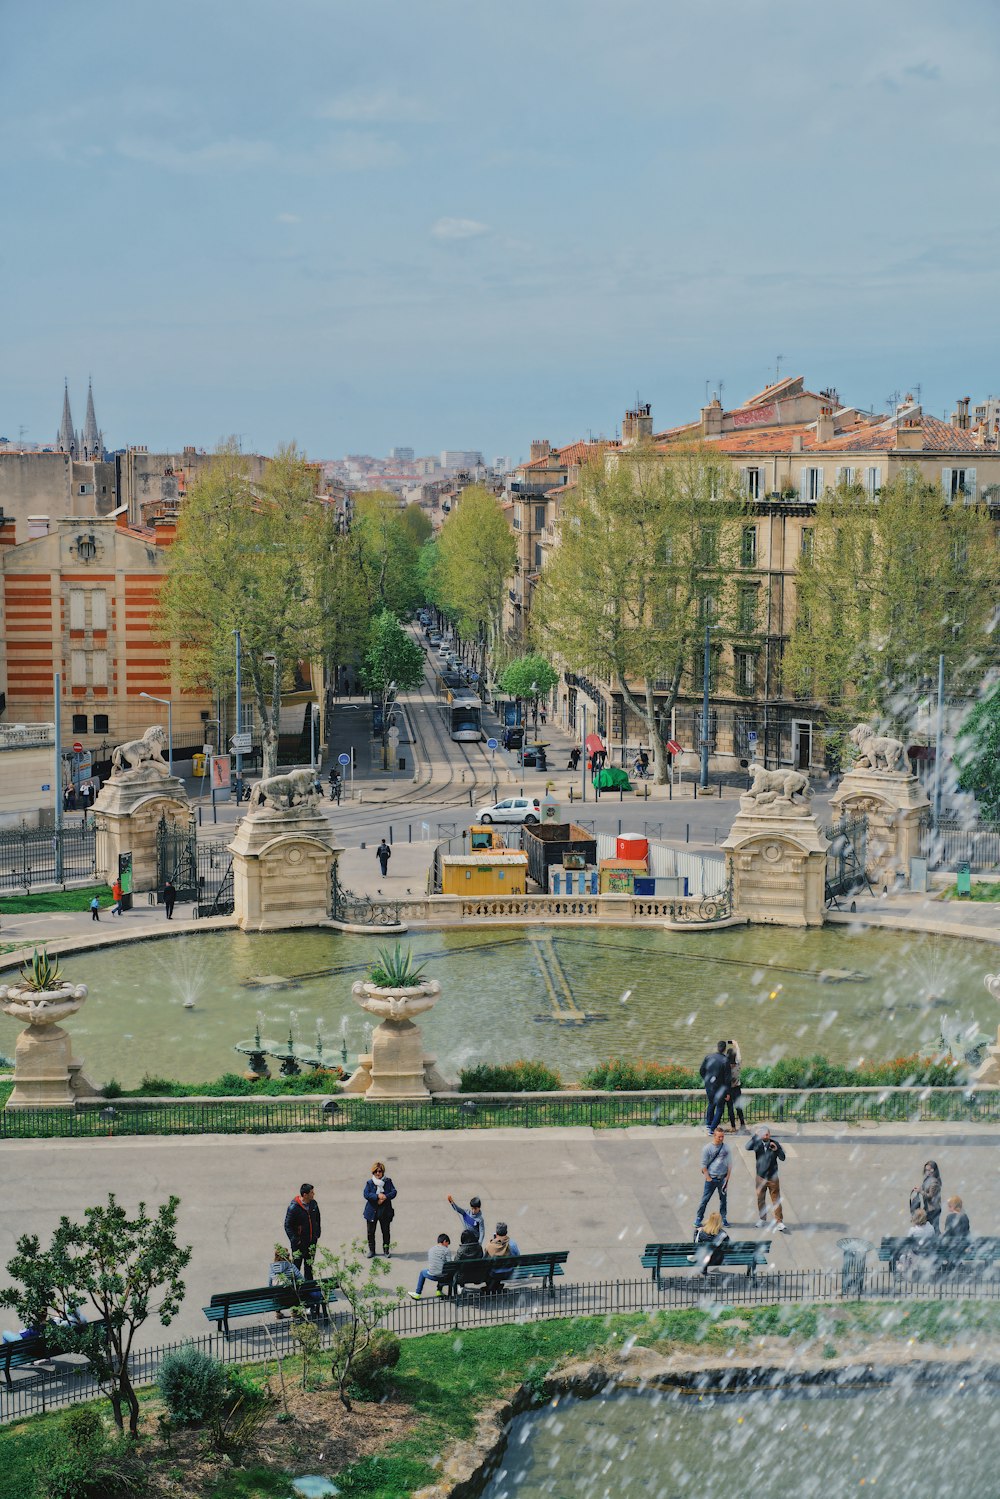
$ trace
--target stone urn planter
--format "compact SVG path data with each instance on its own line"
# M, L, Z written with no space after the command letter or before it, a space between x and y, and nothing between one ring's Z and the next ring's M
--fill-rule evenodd
M422 1034L412 1018L434 1007L440 995L440 984L433 980L426 980L412 986L396 988L382 987L370 981L358 981L352 987L352 995L361 1008L380 1018L380 1024L373 1030L371 1056L359 1056L359 1066L343 1088L346 1093L364 1093L369 1100L386 1099L425 1098L438 1091L448 1091L449 1086L436 1070L435 1058L424 1055Z
M7 1104L8 1108L72 1106L77 1098L102 1096L82 1075L82 1064L72 1058L72 1039L59 1023L76 1013L87 998L87 986L58 981L52 988L34 989L27 983L0 985L0 1010L15 1019L27 1022L26 1028L18 1037L15 1049L15 1085Z

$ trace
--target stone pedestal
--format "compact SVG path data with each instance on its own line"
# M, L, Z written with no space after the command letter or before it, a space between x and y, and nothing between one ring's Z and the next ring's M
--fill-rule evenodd
M741 797L741 808L723 845L732 886L735 913L753 923L819 927L824 922L826 857L829 845L807 805L779 798L763 802L749 794Z
M1000 1085L1000 1026L998 1030L996 1041L988 1046L985 1058L973 1075L972 1082L988 1085Z
M157 889L157 829L162 819L186 828L190 825L191 809L184 782L154 765L145 765L111 778L104 785L94 803L98 832L97 843L97 874L110 884L119 876L119 854L132 852L132 887L134 892Z
M6 1106L11 1109L30 1108L72 1107L77 1098L102 1096L83 1075L81 1062L72 1058L72 1038L57 1022L74 1014L87 997L87 987L63 983L52 990L34 990L18 984L0 987L0 1009L13 1018L27 1022L26 1028L19 1034L15 1048L14 1087Z
M335 845L330 823L313 806L304 804L285 809L256 808L241 820L229 849L233 855L234 908L242 930L260 931L318 924L329 917L332 866L342 850Z
M415 986L395 989L381 987L369 982L357 982L352 987L353 998L368 1012L382 1017L372 1036L372 1054L359 1057L357 1069L344 1086L343 1092L362 1094L369 1100L415 1098L426 1098L435 1092L451 1091L450 1086L437 1070L436 1059L424 1054L421 1032L410 1017L432 1008L440 994L440 984L429 979Z
M862 769L847 771L831 801L835 815L850 818L867 817L866 873L873 886L878 888L893 884L900 878L909 881L910 858L919 854L921 824L929 810L929 797L914 775L898 771Z

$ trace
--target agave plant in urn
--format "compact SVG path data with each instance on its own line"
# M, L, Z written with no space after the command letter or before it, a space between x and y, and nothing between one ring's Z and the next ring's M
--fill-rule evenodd
M372 1036L371 1055L359 1057L359 1067L346 1085L345 1092L364 1092L369 1100L396 1098L424 1098L437 1091L447 1091L448 1085L436 1070L434 1058L425 1056L420 1028L413 1023L413 1017L431 1009L440 996L440 983L422 976L424 965L414 965L411 950L403 951L398 941L393 949L380 948L366 978L352 985L352 995L359 1006L381 1019Z
M49 1107L73 1104L78 1097L100 1095L82 1076L81 1064L73 1059L71 1038L59 1023L77 1012L87 997L87 987L63 980L58 962L36 948L31 958L21 967L20 980L10 985L0 985L0 1011L27 1023L17 1041L15 1051L15 1086L6 1107Z

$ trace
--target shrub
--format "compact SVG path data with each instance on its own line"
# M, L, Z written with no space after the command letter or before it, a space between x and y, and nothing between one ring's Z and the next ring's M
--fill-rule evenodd
M100 1414L93 1405L84 1405L71 1408L64 1416L61 1425L68 1446L76 1452L87 1448L104 1445L106 1438L106 1429Z
M54 1445L48 1452L38 1478L37 1492L41 1499L141 1499L150 1492L149 1475L134 1442L125 1436L112 1441L102 1440L78 1448L61 1444Z
M558 1073L541 1062L519 1060L512 1063L495 1065L485 1064L462 1070L460 1075L459 1091L473 1093L506 1092L547 1092L561 1090L564 1085Z
M215 1450L237 1458L255 1443L264 1424L278 1404L268 1386L260 1384L248 1370L232 1365L224 1368L224 1394L211 1419L211 1440Z
M355 1355L351 1362L349 1382L352 1393L362 1398L378 1399L384 1392L389 1373L399 1362L401 1351L400 1339L393 1333L386 1331L375 1332L367 1347Z
M687 1089L701 1086L700 1079L696 1073L678 1064L670 1062L663 1064L642 1061L630 1062L617 1058L612 1058L585 1072L580 1082L584 1088L612 1091L635 1091L653 1089Z
M408 947L405 952L398 941L393 949L379 948L369 970L369 982L379 987L394 988L414 987L419 984L426 964L414 965L412 951Z
M220 1407L227 1393L227 1377L225 1367L209 1356L192 1347L187 1347L165 1357L158 1376L158 1388L172 1420L180 1426L200 1426L210 1420Z
M111 1100L121 1098L123 1094L123 1088L117 1079L111 1078L105 1084L102 1091L105 1099Z

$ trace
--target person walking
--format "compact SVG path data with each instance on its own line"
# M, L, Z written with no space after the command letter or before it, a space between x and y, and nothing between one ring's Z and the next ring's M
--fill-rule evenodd
M742 1105L741 1078L741 1055L738 1043L731 1039L727 1044L726 1056L730 1066L731 1087L726 1099L730 1128L735 1131L736 1127L736 1118L738 1117L741 1132L747 1132L745 1114Z
M443 1233L438 1235L435 1244L428 1250L426 1267L419 1272L416 1290L408 1292L410 1299L421 1300L424 1284L429 1280L434 1281L438 1287L434 1294L439 1298L442 1294L439 1283L444 1265L451 1261L452 1257L450 1246L451 1242L449 1234Z
M112 916L120 916L122 913L122 901L123 891L120 878L116 878L112 886L113 903L111 909Z
M942 1208L942 1183L940 1174L936 1161L930 1160L923 1165L923 1177L920 1188L921 1205L926 1215L927 1220L935 1234L939 1232L939 1225Z
M174 909L176 901L176 889L169 877L164 883L162 895L167 920L172 919Z
M462 1218L465 1229L475 1232L477 1242L481 1248L485 1244L486 1233L484 1216L482 1212L481 1201L478 1196L471 1196L468 1211L460 1207L450 1194L446 1199L452 1207Z
M713 1139L703 1148L701 1156L701 1171L705 1182L694 1225L696 1232L702 1228L706 1209L713 1195L718 1193L722 1227L728 1227L728 1209L727 1194L732 1165L732 1157L721 1126L717 1126L713 1134Z
M381 841L376 850L376 856L380 865L382 877L383 879L387 877L389 861L391 857L391 848L383 836Z
M99 922L100 904L99 897L95 895L90 902L90 909L93 922Z
M321 1216L313 1184L303 1182L298 1193L291 1201L285 1215L284 1230L290 1245L293 1263L301 1270L306 1279L313 1279L313 1265L321 1232Z
M391 1257L391 1242L390 1228L394 1215L393 1201L398 1194L392 1180L387 1177L384 1162L377 1161L372 1165L370 1178L366 1181L363 1191L365 1202L363 1216L366 1224L368 1245L368 1258L374 1258L376 1254L375 1246L376 1228L380 1228L382 1240L382 1256Z
M774 1218L775 1232L785 1232L780 1190L779 1163L786 1159L784 1151L779 1142L771 1136L770 1129L765 1127L759 1134L753 1133L745 1149L755 1152L756 1162L756 1194L758 1217L757 1228L766 1227L766 1198L770 1196Z
M721 1120L727 1095L731 1090L732 1083L730 1066L727 1055L727 1044L725 1040L719 1040L715 1053L710 1053L704 1058L699 1071L704 1084L707 1102L705 1122L708 1133L713 1134Z

